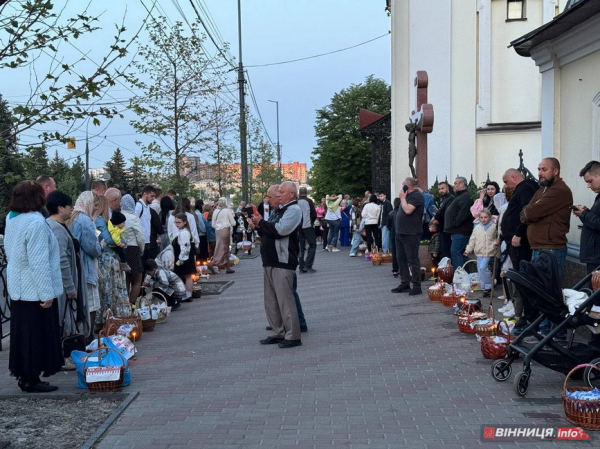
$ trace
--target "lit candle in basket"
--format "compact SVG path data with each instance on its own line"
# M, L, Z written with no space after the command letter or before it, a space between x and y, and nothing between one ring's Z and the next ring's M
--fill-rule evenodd
M432 267L431 269L432 275L432 279L435 283L436 282L435 273L436 270L435 267Z
M137 334L137 330L133 329L130 334L133 338L133 342L134 350L133 349L134 354L132 358L132 359L136 360L137 359L136 354L135 342Z

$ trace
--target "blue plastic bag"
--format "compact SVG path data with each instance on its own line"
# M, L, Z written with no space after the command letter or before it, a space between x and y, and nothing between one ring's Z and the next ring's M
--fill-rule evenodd
M104 345L117 351L117 353L109 350L101 350L102 357L98 361L99 351L97 350L91 353L89 353L82 351L72 351L71 357L76 367L78 382L76 387L86 389L88 388L85 378L85 374L83 370L85 362L87 358L86 368L101 366L125 366L124 377L122 387L128 386L131 382L131 376L127 361L120 355L118 349L109 338L104 337L102 340Z

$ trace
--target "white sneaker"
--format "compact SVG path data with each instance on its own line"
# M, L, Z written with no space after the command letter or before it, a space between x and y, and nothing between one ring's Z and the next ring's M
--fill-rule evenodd
M340 250L335 247L333 247L329 250L332 252L340 252Z
M506 317L510 317L514 315L515 314L515 310L513 304L512 306L512 303L508 305L504 311L503 315Z
M349 256L352 257L356 257L356 254L351 253Z
M504 305L508 304L507 303L507 300L505 295L502 295L498 297L498 299L503 300L504 300Z

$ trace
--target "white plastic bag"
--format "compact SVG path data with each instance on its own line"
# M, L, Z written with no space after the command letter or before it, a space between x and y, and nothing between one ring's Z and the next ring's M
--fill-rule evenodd
M441 259L441 260L438 264L438 269L445 268L451 263L450 258L446 257L445 257Z
M453 279L453 283L456 288L467 291L471 291L471 281L468 273L461 267L460 267L455 270Z

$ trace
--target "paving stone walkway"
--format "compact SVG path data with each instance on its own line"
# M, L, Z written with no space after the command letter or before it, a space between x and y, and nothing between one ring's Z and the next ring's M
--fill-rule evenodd
M259 345L258 340L267 336L262 296L262 272L260 258L241 261L233 275L216 274L212 279L236 281L219 296L209 296L185 305L138 343L139 357L131 363L133 383L123 391L140 390L140 395L106 433L98 448L274 448L369 447L373 448L536 447L597 447L600 436L592 435L594 442L531 442L481 443L481 425L536 425L567 426L560 399L563 376L535 365L527 398L517 398L512 389L512 379L502 384L491 379L490 362L482 357L475 337L460 334L450 310L428 300L425 294L419 297L389 293L397 285L388 263L376 268L362 258L349 258L347 247L338 253L322 252L319 247L315 264L316 274L299 274L298 287L310 331L302 335L303 346L290 349ZM0 352L0 394L15 394L20 391L7 373L8 351ZM74 373L60 373L51 380L60 386L59 393L76 392Z

